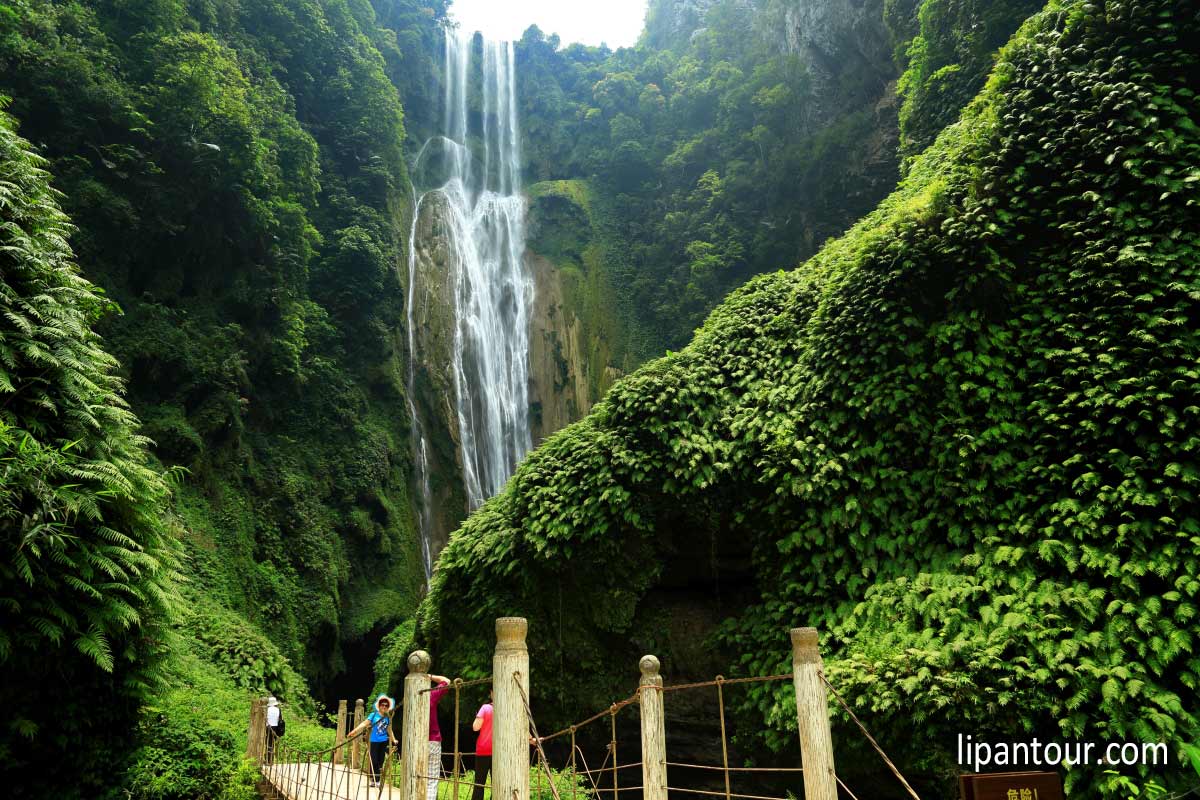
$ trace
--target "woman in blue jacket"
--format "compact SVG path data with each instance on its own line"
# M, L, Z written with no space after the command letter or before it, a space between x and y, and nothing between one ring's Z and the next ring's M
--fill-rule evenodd
M365 720L350 733L350 739L370 727L369 744L369 758L371 781L369 785L373 788L380 786L382 768L390 745L394 749L397 741L391 727L393 706L392 699L385 694L381 694L375 702L375 711L368 715Z

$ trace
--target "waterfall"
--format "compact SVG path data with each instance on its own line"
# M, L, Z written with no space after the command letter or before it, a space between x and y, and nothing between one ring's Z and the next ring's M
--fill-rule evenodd
M416 342L414 316L416 293L417 249L415 240L421 207L421 198L415 200L409 238L408 279L408 294L406 304L406 316L409 352L408 375L408 403L412 425L411 432L418 493L415 505L422 550L422 561L427 585L432 576L433 556L432 529L433 525L432 510L433 501L429 475L428 444L421 418L415 399L416 375Z
M413 313L417 275L417 221L422 203L433 194L440 196L438 224L448 243L448 268L453 272L454 332L452 367L463 479L470 511L500 490L531 446L528 389L529 320L534 291L533 281L524 264L525 208L521 189L519 139L515 87L515 60L513 43L483 39L478 85L473 87L472 60L475 37L450 28L445 31L445 110L442 135L425 143L417 159L440 157L440 184L420 195L415 203L409 262L410 409L414 420L414 447L424 508L418 511L426 552L426 567L430 569L428 445L416 405L412 404L415 352ZM477 114L472 115L471 97L478 98Z

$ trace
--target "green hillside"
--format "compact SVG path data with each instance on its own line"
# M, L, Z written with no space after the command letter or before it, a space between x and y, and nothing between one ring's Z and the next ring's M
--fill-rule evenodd
M0 465L5 469L3 530L13 549L3 559L6 620L0 655L10 720L0 741L0 770L16 797L221 797L239 767L250 694L274 691L301 716L316 711L309 689L324 700L347 666L343 648L378 636L415 609L425 581L408 497L411 450L405 413L404 296L398 269L405 257L410 197L401 91L418 105L410 123L418 130L437 114L430 92L441 2L370 4L340 0L222 3L163 0L13 0L0 4L0 92L38 156L16 142L5 117L4 183L4 330L0 332ZM48 260L56 293L39 294L40 278L14 272L17 256ZM135 547L139 555L96 555L57 576L72 549ZM87 285L66 267L68 237ZM50 300L72 307L61 313L29 308ZM354 666L366 691L372 658ZM23 536L51 538L57 545L21 546ZM46 209L43 220L23 216L26 205ZM67 374L51 381L42 371L48 363ZM47 313L32 333L26 320ZM82 352L65 362L59 348ZM160 476L170 470L172 496Z

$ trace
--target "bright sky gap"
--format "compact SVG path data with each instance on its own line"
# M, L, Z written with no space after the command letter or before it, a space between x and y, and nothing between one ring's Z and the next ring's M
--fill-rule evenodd
M607 44L612 49L634 45L643 27L647 0L606 0L600 3L593 0L454 0L450 13L468 31L482 31L487 37L509 40L518 40L529 26L535 24L548 36L557 32L563 45L577 42L589 45Z

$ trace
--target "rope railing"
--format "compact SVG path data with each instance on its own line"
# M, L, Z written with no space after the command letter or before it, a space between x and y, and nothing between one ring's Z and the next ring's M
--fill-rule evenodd
M657 690L664 694L693 689L716 688L718 707L717 714L721 731L722 761L721 765L706 765L675 761L663 762L668 766L722 772L725 784L723 791L667 786L658 787L667 790L744 800L787 800L783 798L733 791L731 774L761 775L765 774L794 775L804 772L802 767L738 767L729 763L728 730L725 715L725 687L732 685L791 680L791 673L769 675L729 678L719 675L710 680L690 682L666 686L642 685L630 696L612 703L609 707L566 727L546 735L538 735L523 686L520 690L530 722L534 742L538 747L539 777L544 771L553 786L549 764L541 745L546 742L567 736L571 738L569 756L565 769L572 777L572 800L575 795L574 775L583 775L595 797L607 795L616 800L622 792L643 791L643 785L621 786L618 773L623 770L643 767L643 760L618 764L619 739L617 735L616 716L625 707L640 702L642 691ZM598 767L592 768L576 738L580 730L605 718L610 720L610 734L603 761ZM600 785L607 782L607 775L612 777L611 785ZM853 797L848 787L845 792Z
M638 702L639 693L635 692L634 694L622 700L615 702L607 709L601 711L581 721L555 732L541 737L542 742L549 741L570 733L573 734L584 727L608 715L612 715L627 706Z
M617 770L643 766L643 762L639 761L620 765L609 766L594 770L579 770L580 773L597 774L610 772Z
M581 720L546 735L540 735L520 672L512 673L528 722L530 744L537 752L531 775L537 798L545 798L543 780L552 800L620 800L622 793L653 792L656 799L669 792L730 800L788 800L771 794L787 788L786 796L793 796L793 780L806 772L803 766L736 766L737 754L731 747L732 730L727 714L728 687L743 684L797 680L797 698L803 669L814 661L795 661L795 673L727 678L720 674L709 680L662 686L657 659L642 660L643 681L634 693ZM336 741L330 748L307 750L290 746L268 731L259 752L264 775L291 800L370 800L383 797L385 787L397 785L399 759L389 748L382 764L370 764L369 748L358 748L367 731ZM691 763L691 759L667 760L663 734L664 697L683 691L713 689L716 708L711 710L720 735L720 763ZM418 695L451 688L454 694L453 750L429 758L427 770L412 764L403 771L411 779L429 782L427 795L442 800L463 800L462 791L485 792L492 782L477 768L469 778L461 748L463 690L494 682L491 676L420 688ZM808 675L814 687L823 685L913 800L921 798L824 673L818 656ZM617 716L634 703L640 705L642 743L653 742L639 760L629 760L628 743L621 743ZM806 785L812 780L835 782L838 795L859 800L841 776L834 773L832 762L804 777ZM563 768L553 768L543 744L570 737ZM813 718L820 720L828 713L800 707L802 746ZM591 729L584 741L588 750L597 750L606 737L601 764L591 768L579 733ZM720 775L707 780L696 774L681 782L692 786L669 786L667 767L676 770L674 784L689 770ZM733 777L761 779L756 786L739 787ZM633 780L621 773L640 768L643 781ZM569 779L570 796L557 783L565 776ZM593 726L607 718L609 723L601 734ZM366 787L367 775L377 776L379 783ZM361 701L355 711L355 722L361 717ZM339 738L345 709L339 715ZM657 690L659 699L644 693ZM688 702L689 714L697 706ZM652 778L655 786L642 785Z
M720 733L721 749L721 765L699 764L667 760L664 765L681 769L693 769L721 773L723 781L723 791L669 785L665 787L668 792L690 793L705 796L723 797L729 800L736 798L743 800L787 800L784 798L734 792L732 779L733 773L794 775L803 772L803 767L741 767L730 765L729 732L727 725L725 687L735 685L792 680L790 672L763 676L750 676L730 678L720 674L709 680L662 686L642 685L639 690L657 690L666 695L679 691L712 688L716 690L717 715Z
M460 677L451 679L449 688L453 690L454 696L453 746L449 755L451 759L451 767L449 777L445 773L444 760L447 754L442 752L436 765L431 757L428 771L437 774L417 775L418 778L428 781L448 782L451 786L450 793L451 800L460 800L460 787L482 788L486 789L490 784L466 779L459 737L462 724L462 689L489 684L493 681L490 675L482 678L466 680ZM426 694L444 688L444 684L421 689L419 694ZM439 797L442 789L438 786Z
M458 782L459 785L464 786L469 786L483 788L488 788L489 784L475 782L461 778ZM440 775L436 776L417 773L415 777L422 780L431 781L436 780L440 782L444 782L444 776Z
M718 686L719 684L728 685L786 680L791 680L792 676L789 672L766 676L753 676L734 678L727 678L719 674L713 680L671 685L661 687L643 686L639 689L654 689L665 693L683 690Z
M787 798L737 793L727 791L721 792L691 788L675 787L668 787L668 791L675 792L689 793L710 796L733 798L743 798L747 800L787 800Z
M400 776L397 766L400 760L390 747L379 770L371 770L369 747L360 747L357 762L351 758L352 747L357 743L365 743L368 733L367 729L321 750L302 749L290 745L267 729L263 732L265 740L259 750L263 757L262 770L266 778L289 797L306 800L366 800L383 796L389 786L396 787ZM454 710L453 751L447 755L453 760L448 776L443 764L430 764L432 774L417 774L418 779L443 782L450 783L449 797L453 800L460 800L461 788L487 788L488 784L467 779L459 742L463 689L490 683L491 677L466 680L457 677L450 682L455 695ZM378 777L378 785L373 787L366 784L373 775ZM427 694L443 686L432 686L420 691ZM444 794L439 786L439 796Z
M450 681L451 684L460 689L477 685L490 684L492 681L491 675L483 678L468 680L464 680L460 678L455 678ZM432 692L442 688L441 686L432 686L420 690L419 694L424 694Z
M360 764L349 764L348 749L356 739L365 738L367 734L365 730L322 750L309 750L291 746L268 729L264 733L262 774L267 780L286 796L303 800L366 800L383 797L384 787L391 783L395 759L390 747L378 770L371 769L369 750L364 748ZM367 785L366 777L378 775L378 786Z
M668 761L665 765L686 769L713 770L727 770L731 772L755 772L778 773L801 773L804 771L802 767L727 767L715 765L703 765Z
M856 725L866 739L876 751L886 765L914 800L920 800L919 796L906 780L903 775L845 701L837 690L829 681L822 670L819 675L822 682L832 693L837 701Z
M543 739L539 736L534 718L531 711L527 695L521 681L519 673L513 673L514 682L522 699L523 706L526 713L532 740L535 746L538 757L538 764L541 769L539 773L539 780L543 770L546 775L554 800L561 800L542 746Z
M850 796L851 800L859 800L855 794L844 782L840 777L835 775L835 779L840 787Z

